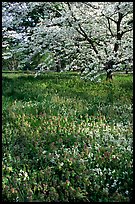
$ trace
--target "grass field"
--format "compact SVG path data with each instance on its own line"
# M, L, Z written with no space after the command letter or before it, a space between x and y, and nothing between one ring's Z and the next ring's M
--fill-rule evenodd
M133 85L132 75L115 75L113 82L107 82L103 79L101 83L93 83L81 80L77 73L47 73L34 79L34 76L25 74L11 74L7 73L2 75L2 129L3 133L2 140L2 200L16 202L20 201L24 202L29 201L62 202L66 201L71 202L81 201L96 202L128 202L132 200L133 194L133 126L132 107Z

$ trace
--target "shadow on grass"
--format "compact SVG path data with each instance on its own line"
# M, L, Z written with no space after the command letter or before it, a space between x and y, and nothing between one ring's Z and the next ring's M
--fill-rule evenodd
M78 88L73 86L76 86L81 87L82 85L79 81L79 84L75 84L73 77L77 75L75 74L69 74L53 73L53 75L49 73L42 76L38 76L37 78L34 78L34 76L28 75L23 76L19 76L16 78L11 78L4 76L2 77L3 83L2 94L3 96L12 98L14 100L21 100L25 101L34 100L39 101L39 97L41 100L43 95L43 98L45 93L51 95L58 93L61 97L68 97L88 100L88 94L83 91L79 90L79 91L75 89ZM42 85L46 84L45 89Z
M43 101L45 97L49 96L48 100L52 100L50 99L55 95L57 95L61 97L70 98L74 98L76 101L81 100L85 103L86 102L87 103L94 104L94 111L100 108L98 103L99 101L105 105L109 105L107 104L113 105L113 103L119 101L119 96L116 92L121 92L121 88L125 90L126 91L131 91L133 88L132 81L128 80L124 80L120 81L119 80L118 87L116 82L115 87L115 91L113 83L111 84L102 84L96 85L92 84L89 82L85 82L79 79L79 77L75 77L79 74L75 73L49 73L36 77L38 78L34 78L32 75L27 75L10 78L7 76L3 76L2 81L3 85L2 90L2 95L13 100L17 100L26 102L31 101L36 101L41 102Z
M133 91L133 82L131 81L125 81L124 83L122 82L120 83L120 87L123 89L125 89L125 91Z

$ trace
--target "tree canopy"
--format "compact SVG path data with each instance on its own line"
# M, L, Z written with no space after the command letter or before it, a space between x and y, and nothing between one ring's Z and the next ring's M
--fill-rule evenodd
M123 69L123 67L132 67L133 55L133 2L2 2L2 38L3 60L5 63L8 58L13 60L16 56L16 66L19 67L24 66L32 67L33 60L37 57L37 62L33 67L39 66L42 70L46 65L49 70L56 66L57 71L64 70L72 70L75 66L84 71L82 77L92 80L98 80L102 73L119 69ZM47 61L45 56L47 56Z

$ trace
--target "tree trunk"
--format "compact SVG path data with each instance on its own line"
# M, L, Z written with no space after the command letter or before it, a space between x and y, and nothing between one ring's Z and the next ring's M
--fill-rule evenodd
M81 70L81 74L84 72L85 68L82 68Z
M110 69L107 73L106 81L111 80L112 80L112 71Z
M56 72L60 72L60 68L58 64L56 67Z
M128 70L126 70L126 74L128 74Z
M107 73L106 81L107 80L112 80L112 71L114 63L113 60L108 61L105 65L105 69Z
M61 63L59 58L56 62L56 72L60 72L61 70Z

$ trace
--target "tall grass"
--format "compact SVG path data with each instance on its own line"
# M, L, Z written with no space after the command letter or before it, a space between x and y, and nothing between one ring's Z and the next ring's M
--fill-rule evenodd
M21 74L3 74L2 85L2 118L3 122L2 127L3 131L2 144L2 189L2 200L15 202L20 201L36 201L34 200L49 202L55 201L63 202L67 201L108 202L119 201L117 202L131 201L133 194L133 184L132 131L132 101L131 103L133 85L132 78L129 74L124 76L119 75L115 76L113 82L107 82L103 79L102 83L92 83L88 81L84 81L75 73L48 73L35 78L31 75Z

